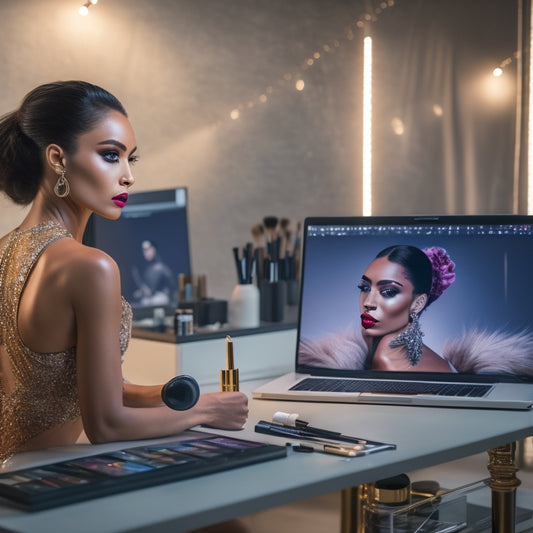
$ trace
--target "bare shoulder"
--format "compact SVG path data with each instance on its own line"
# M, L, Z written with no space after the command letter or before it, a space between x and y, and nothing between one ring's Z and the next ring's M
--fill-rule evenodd
M120 276L118 266L110 256L101 250L84 245L73 239L62 239L50 245L45 254L48 272L53 276L60 279L74 294L82 292L86 297L88 291L93 291L97 294L101 294L101 291L120 290Z

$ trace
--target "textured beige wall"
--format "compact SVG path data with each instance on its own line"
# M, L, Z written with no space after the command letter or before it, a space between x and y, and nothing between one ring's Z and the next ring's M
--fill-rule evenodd
M23 95L37 84L58 79L87 79L112 91L123 101L136 131L141 160L136 169L136 190L183 186L189 187L190 209L189 214L193 270L207 274L210 296L228 297L235 280L231 248L250 239L249 228L267 214L302 218L307 214L358 213L354 168L346 168L337 187L331 163L319 151L334 154L328 147L339 135L321 133L328 111L314 106L313 98L325 95L322 87L314 96L278 86L285 73L296 70L327 34L339 34L351 19L346 2L334 8L299 1L270 3L246 1L101 0L84 19L77 14L77 0L1 0L0 5L0 112L7 112L17 105ZM0 199L0 231L2 235L22 218L24 210ZM257 98L270 85L275 89L268 102L259 107ZM241 103L247 109L236 122L229 118L230 111ZM255 108L247 107L256 98Z
M294 221L309 215L361 214L360 154L361 138L361 31L351 25L363 11L363 0L101 0L84 19L76 13L82 0L0 0L0 114L15 108L24 94L38 84L58 79L85 79L104 86L122 99L136 131L141 160L136 169L136 191L185 185L189 190L190 206L189 215L193 270L208 275L208 295L227 298L236 280L231 249L251 239L249 229L265 215L288 216ZM426 184L385 183L379 214L443 211L442 194L431 195L431 174ZM0 197L0 234L5 233L22 218L24 211ZM294 90L294 79L300 74L306 82L304 91ZM241 119L230 120L231 109L241 106ZM318 50L322 56L309 68L306 63ZM385 20L394 15L394 6L380 16ZM425 191L423 204L416 199L419 192ZM269 96L265 104L259 101L261 93ZM330 52L323 49L325 43L331 43Z

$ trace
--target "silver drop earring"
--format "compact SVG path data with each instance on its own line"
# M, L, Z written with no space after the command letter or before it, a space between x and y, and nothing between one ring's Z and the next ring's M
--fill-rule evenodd
M410 313L410 324L407 330L401 333L389 343L390 348L405 345L407 352L407 356L412 366L415 366L419 361L421 357L423 348L422 337L424 335L420 328L419 317L417 313Z
M66 177L66 173L65 169L62 169L57 181L54 187L54 191L57 197L63 198L69 195L70 189L69 183Z

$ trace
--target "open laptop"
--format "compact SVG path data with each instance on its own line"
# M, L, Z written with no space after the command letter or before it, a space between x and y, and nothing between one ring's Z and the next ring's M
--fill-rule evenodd
M254 390L253 398L329 402L374 403L437 406L514 409L533 408L533 294L531 290L533 277L533 216L497 215L493 216L381 217L318 217L306 219L304 226L300 302L295 370ZM405 343L392 349L390 342L412 326L405 307L414 302L414 287L424 277L404 261L406 246L418 248L438 266L430 271L440 273L442 293L418 315L421 336L412 331L406 336L409 343L421 340L421 349L408 351ZM403 252L391 255L376 259L377 254L389 247L402 248ZM439 291L434 288L428 291L435 296Z

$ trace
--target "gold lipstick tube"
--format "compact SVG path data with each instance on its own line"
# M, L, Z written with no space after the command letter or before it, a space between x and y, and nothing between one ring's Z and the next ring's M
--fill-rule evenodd
M239 370L234 367L234 363L233 342L230 336L226 336L226 370L220 370L220 390L223 392L230 392L239 391Z

